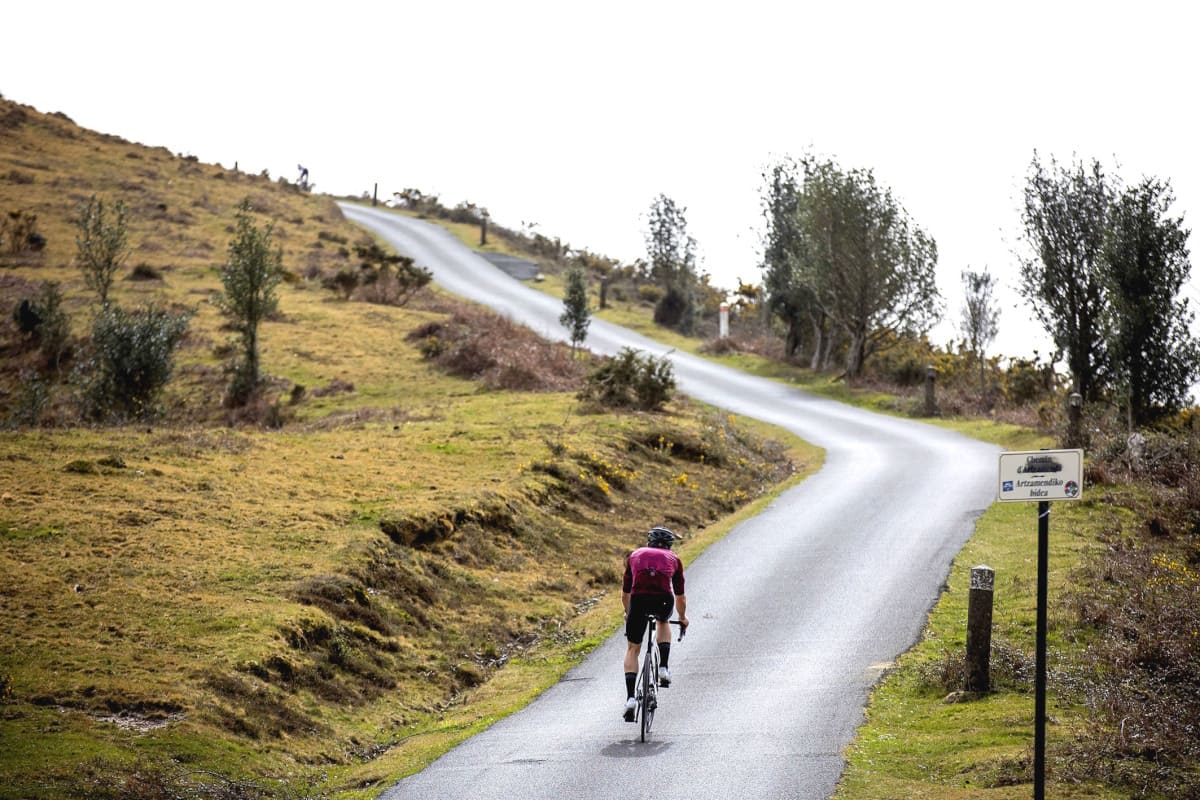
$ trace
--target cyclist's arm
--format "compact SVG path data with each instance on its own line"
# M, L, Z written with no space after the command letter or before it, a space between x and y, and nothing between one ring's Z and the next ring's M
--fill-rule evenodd
M622 592L622 601L626 617L628 616L630 605L631 594L628 592Z
M687 605L686 596L682 594L675 595L675 605L681 625L685 628L687 627L689 623L686 614L686 609Z

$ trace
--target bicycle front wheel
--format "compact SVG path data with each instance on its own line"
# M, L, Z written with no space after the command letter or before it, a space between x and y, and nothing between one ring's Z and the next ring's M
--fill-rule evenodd
M641 707L640 711L641 723L640 730L642 743L646 741L650 733L657 705L658 670L659 662L657 648L651 645L645 656L642 673L643 690L641 696Z

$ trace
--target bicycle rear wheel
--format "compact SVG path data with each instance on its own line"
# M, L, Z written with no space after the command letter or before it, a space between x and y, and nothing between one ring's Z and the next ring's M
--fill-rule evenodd
M645 742L650 734L657 705L658 668L659 664L657 647L651 645L648 649L644 659L642 674L642 692L640 696L641 741Z

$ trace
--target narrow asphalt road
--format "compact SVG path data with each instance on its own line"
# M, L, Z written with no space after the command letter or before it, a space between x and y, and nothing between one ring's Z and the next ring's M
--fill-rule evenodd
M829 798L843 767L843 749L852 739L870 688L893 659L915 642L954 557L971 532L976 519L994 498L998 449L934 427L864 412L679 353L602 320L593 320L586 345L605 354L627 345L673 359L680 390L709 403L784 427L827 450L825 467L704 552L688 569L690 633L672 652L673 687L663 692L651 742L640 744L635 727L619 719L624 697L621 636L612 638L537 700L385 792L383 798L638 798L658 795L699 800L735 798ZM343 212L433 272L436 281L447 290L486 305L552 338L562 339L561 302L512 280L437 226L379 210L344 203Z

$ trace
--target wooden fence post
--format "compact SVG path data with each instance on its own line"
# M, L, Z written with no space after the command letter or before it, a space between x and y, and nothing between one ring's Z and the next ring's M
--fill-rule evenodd
M985 564L972 568L969 598L966 649L966 691L987 693L990 689L990 653L995 572Z
M932 417L936 415L935 385L936 371L934 366L930 365L926 367L925 390L925 400L924 415L928 417Z

